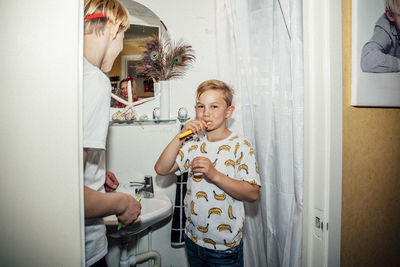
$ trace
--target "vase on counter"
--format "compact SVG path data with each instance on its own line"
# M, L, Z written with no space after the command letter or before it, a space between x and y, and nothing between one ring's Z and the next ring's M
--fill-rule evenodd
M157 94L158 92L160 99L160 119L162 120L166 120L170 119L170 108L169 104L170 92L170 85L169 80L165 80L163 81L159 81L154 84L155 93Z

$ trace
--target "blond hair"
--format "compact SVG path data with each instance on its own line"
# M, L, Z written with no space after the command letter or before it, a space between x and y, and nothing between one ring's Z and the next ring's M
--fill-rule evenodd
M227 104L227 106L231 106L232 105L233 95L233 89L228 85L222 81L218 80L209 80L202 82L198 87L196 91L196 102L197 102L201 94L209 90L218 90L222 91L224 100Z
M97 36L103 34L105 26L108 21L114 24L121 22L120 26L119 31L124 31L128 29L130 25L129 18L129 13L125 6L117 0L85 0L84 5L84 16L101 13L105 13L107 17L102 17L89 19L85 19L84 24L84 34L90 34L94 32Z
M386 9L393 13L400 13L399 7L398 4L398 0L385 0L385 3Z

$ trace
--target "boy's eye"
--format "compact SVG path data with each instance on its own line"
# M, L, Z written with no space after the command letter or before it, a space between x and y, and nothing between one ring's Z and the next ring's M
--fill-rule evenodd
M204 105L202 105L198 104L197 107L199 109L200 109L204 108Z
M218 106L216 105L212 105L211 108L214 109L218 108Z

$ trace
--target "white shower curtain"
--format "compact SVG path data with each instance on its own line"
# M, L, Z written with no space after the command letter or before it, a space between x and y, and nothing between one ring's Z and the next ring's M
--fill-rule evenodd
M232 85L235 91L234 104L236 108L233 121L229 128L246 136L255 144L262 185L260 199L254 204L246 205L246 222L244 243L245 265L250 267L259 266L301 266L303 183L303 72L302 49L302 0L216 0L217 49L218 77Z

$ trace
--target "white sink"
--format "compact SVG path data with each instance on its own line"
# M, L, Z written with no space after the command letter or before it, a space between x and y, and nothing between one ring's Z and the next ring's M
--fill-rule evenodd
M117 229L119 223L115 215L109 216L104 218L104 221L107 228L107 234L113 238L117 238L129 236L137 234L151 226L161 221L166 218L172 214L172 202L165 193L161 191L156 191L153 198L141 198L141 203L142 207L141 214L137 220L131 224L118 230Z

